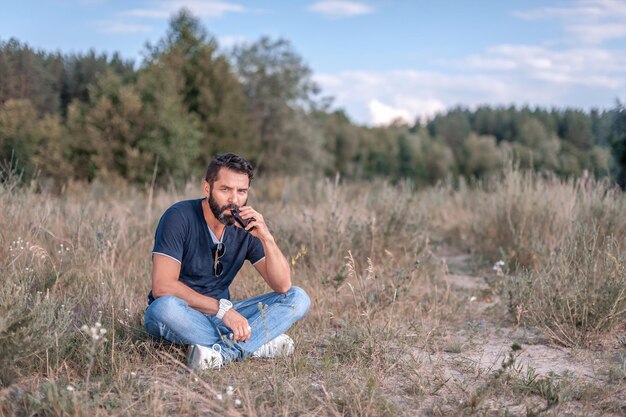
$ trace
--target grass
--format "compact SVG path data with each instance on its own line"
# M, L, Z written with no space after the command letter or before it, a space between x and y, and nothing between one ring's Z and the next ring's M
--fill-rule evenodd
M150 249L159 215L174 201L198 197L199 185L191 183L183 190L160 190L154 193L118 184L71 184L58 196L5 185L0 190L0 358L0 415L102 416L227 415L265 416L282 415L392 416L399 415L520 415L572 413L576 415L619 415L626 412L624 365L625 271L626 207L624 196L607 185L590 180L562 181L510 169L491 181L470 187L445 185L416 192L409 183L342 184L338 181L270 178L255 183L251 204L264 214L283 251L292 262L295 282L310 294L313 304L308 316L290 332L296 343L296 354L286 359L240 361L220 370L192 373L185 368L185 348L152 341L143 330L142 319L150 282ZM517 327L535 331L554 344L575 347L602 362L595 378L541 375L515 365L513 352L504 366L500 357L486 368L469 359L479 350L488 330L508 332ZM469 290L452 287L444 278L448 268L437 253L446 245L472 253L472 269L490 282L489 298L500 300L486 310L478 310ZM253 269L246 266L234 283L233 296L240 299L268 290ZM505 264L497 274L491 265L502 258ZM615 361L615 348L623 358Z

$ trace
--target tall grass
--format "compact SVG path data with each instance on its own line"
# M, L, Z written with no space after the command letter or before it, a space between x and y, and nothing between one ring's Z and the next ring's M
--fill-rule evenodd
M509 167L500 176L493 178L474 188L463 188L453 193L452 205L445 208L453 219L448 226L451 239L461 242L473 251L495 262L500 259L505 261L511 272L502 283L512 313L530 324L543 328L552 339L565 346L583 345L589 343L596 335L612 331L626 316L626 199L618 188L610 186L607 181L598 181L585 177L567 181L531 172L522 172Z
M584 180L565 182L511 170L496 180L474 187L441 186L417 192L410 183L343 184L339 181L272 178L255 183L251 202L265 217L293 268L295 282L309 291L313 304L308 317L291 332L296 342L296 354L283 360L238 362L219 371L191 373L184 367L184 348L153 342L143 330L142 319L150 283L150 252L158 216L175 201L199 196L200 184L191 183L183 190L161 190L152 194L120 184L71 184L57 196L6 186L0 192L0 415L379 415L411 414L447 383L414 353L416 348L438 352L448 336L460 330L474 314L467 295L452 288L443 278L447 268L434 253L442 242L467 249L492 261L504 257L512 272L500 282L509 305L524 309L523 319L563 345L584 344L593 336L612 330L624 317L624 245L626 222L618 214L625 211L624 197L603 183ZM233 285L234 298L247 297L269 290L251 267L245 267ZM465 409L446 401L432 412L446 414ZM451 387L450 396L462 395Z

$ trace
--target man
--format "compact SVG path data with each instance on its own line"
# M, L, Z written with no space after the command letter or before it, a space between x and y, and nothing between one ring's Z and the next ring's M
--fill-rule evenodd
M284 333L297 321L304 317L310 305L310 300L305 291L292 285L289 264L276 243L261 214L246 204L253 173L252 167L248 161L238 155L227 153L215 157L209 164L203 186L205 198L178 202L165 211L157 227L153 252L152 290L148 296L149 304L145 314L145 328L151 335L176 343L189 345L188 364L191 369L215 368L231 361L250 357L273 357L293 352L293 341ZM267 294L234 302L230 301L229 286L246 259L250 261L273 291ZM235 219L237 212L245 225L245 230Z

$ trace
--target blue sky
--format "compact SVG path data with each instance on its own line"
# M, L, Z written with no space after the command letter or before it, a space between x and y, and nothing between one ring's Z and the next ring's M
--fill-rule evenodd
M479 105L526 105L548 107L611 108L617 99L626 100L626 0L578 0L556 1L518 0L431 1L388 0L338 1L154 0L132 1L96 0L34 0L4 4L0 17L0 41L14 37L34 47L49 51L84 52L92 48L99 52L120 52L122 56L140 62L146 41L156 42L165 32L170 14L183 7L190 9L225 49L241 42L251 42L263 35L288 38L311 68L324 94L335 97L335 107L344 109L355 122L369 124L385 124L396 118L408 120L422 119L459 104L471 107Z

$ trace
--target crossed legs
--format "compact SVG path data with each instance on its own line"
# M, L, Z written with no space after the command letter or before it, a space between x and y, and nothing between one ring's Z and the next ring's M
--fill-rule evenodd
M144 319L144 326L148 333L157 338L162 338L177 344L195 344L210 347L216 344L220 345L224 363L248 357L262 346L288 330L296 322L305 316L310 306L310 299L303 289L293 286L288 292L281 294L273 292L233 302L233 307L246 318L252 329L251 338L246 342L235 343L229 339L230 331L221 320L212 315L207 315L191 308L184 300L174 296L159 297L148 306Z

